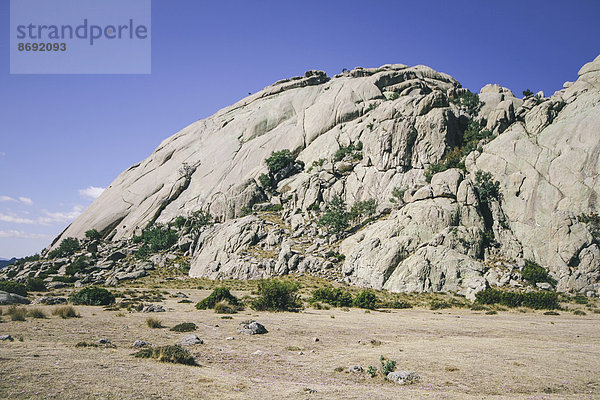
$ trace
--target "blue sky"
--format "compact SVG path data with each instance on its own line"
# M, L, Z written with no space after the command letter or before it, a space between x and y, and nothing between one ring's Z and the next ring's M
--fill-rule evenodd
M148 156L161 141L184 127L282 78L299 75L310 69L324 69L330 76L356 66L373 67L388 63L423 64L452 75L474 92L487 83L498 83L520 94L525 89L542 90L548 95L561 88L564 81L577 79L577 70L600 53L599 2L590 0L554 1L549 0L513 1L351 1L244 1L152 0L152 73L148 75L9 75L9 1L3 0L0 4L0 178L0 257L24 256L41 250L94 200L100 188L106 187L120 172Z

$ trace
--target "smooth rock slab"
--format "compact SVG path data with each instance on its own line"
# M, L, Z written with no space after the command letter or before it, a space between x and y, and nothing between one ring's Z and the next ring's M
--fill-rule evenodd
M388 373L386 378L390 381L403 385L412 384L417 382L420 380L420 376L417 373L409 371L396 371Z
M5 341L7 340L12 342L13 340L14 342L14 338L10 335L0 335L0 341Z
M2 291L0 291L0 305L21 304L30 304L30 301L26 298L22 296L15 294Z
M257 334L263 334L268 333L268 330L261 324L255 321L250 321L248 322L242 322L238 327L237 331L240 333L248 334L252 335Z

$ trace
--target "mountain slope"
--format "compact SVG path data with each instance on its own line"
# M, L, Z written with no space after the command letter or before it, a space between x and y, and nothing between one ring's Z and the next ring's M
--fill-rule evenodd
M559 289L598 293L600 266L598 212L600 136L600 56L580 70L579 79L547 99L541 94L520 99L499 85L488 85L475 97L451 77L424 66L386 65L379 68L357 68L329 79L320 71L309 71L303 76L280 81L186 128L162 142L150 157L120 174L104 193L54 242L53 249L66 237L84 238L86 230L98 229L113 248L133 246L129 240L153 224L168 224L201 210L212 215L217 223L193 233L180 229L178 247L191 262L190 276L247 279L292 273L312 273L364 286L400 291L454 291L470 296L488 285L522 285L521 273L527 258L547 268ZM357 209L376 202L375 209L352 215L348 229L333 232L318 222L338 198ZM286 148L296 159L270 171L264 159ZM118 271L96 275L113 283ZM136 267L126 264L120 271L130 273Z

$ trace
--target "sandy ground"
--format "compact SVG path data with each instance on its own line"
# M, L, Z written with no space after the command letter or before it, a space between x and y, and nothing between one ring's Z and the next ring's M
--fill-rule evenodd
M168 312L151 314L106 311L101 307L76 307L82 318L64 320L50 314L52 306L37 306L49 315L48 319L27 318L25 322L12 321L4 314L0 334L9 334L17 338L14 342L0 341L0 398L13 399L47 398L65 399L330 399L600 399L600 315L591 313L581 317L565 311L554 317L538 312L504 311L492 316L466 309L450 309L435 311L424 309L393 310L388 313L355 309L305 310L299 313L276 313L243 311L226 320L211 310L198 312L192 304L179 304L178 299L168 298L162 302ZM132 344L138 338L157 345L174 344L182 337L190 334L150 328L145 324L148 316L159 318L167 328L182 322L193 322L199 327L196 333L205 343L190 348L200 366L196 367L162 363L152 360L134 358ZM380 355L397 361L397 370L416 371L421 377L420 383L402 386L369 375L346 372L350 365L379 366ZM246 336L235 332L239 322L255 318L270 331L264 335ZM79 348L74 345L81 341L94 342L101 338L108 338L117 348ZM207 290L183 290L195 302L209 294Z

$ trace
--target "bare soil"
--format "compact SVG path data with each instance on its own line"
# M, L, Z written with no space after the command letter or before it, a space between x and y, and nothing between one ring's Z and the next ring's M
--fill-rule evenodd
M161 303L168 312L148 313L105 310L101 307L76 306L81 318L65 319L50 315L54 306L24 306L44 310L50 318L13 321L6 315L1 316L0 334L11 334L16 341L0 341L0 399L248 399L600 399L600 314L575 315L561 310L559 315L546 315L541 311L502 311L492 315L463 308L454 308L435 311L423 308L368 312L358 309L305 310L298 313L282 313L243 311L226 319L210 310L197 311L193 304L209 294L208 290L183 289L194 303L182 305L179 298L168 297ZM134 358L132 344L137 338L158 345L174 344L189 333L172 332L168 328L182 322L193 322L199 327L194 333L204 340L204 344L189 347L199 365L195 367ZM381 355L397 362L397 370L417 371L422 380L414 385L402 386L365 373L368 366L380 366ZM236 333L237 324L249 318L260 322L269 330L268 334L251 336ZM116 348L74 346L79 342L95 342L102 338L109 339ZM158 318L167 328L150 329L145 322L148 317ZM362 365L364 373L349 373L348 366Z

